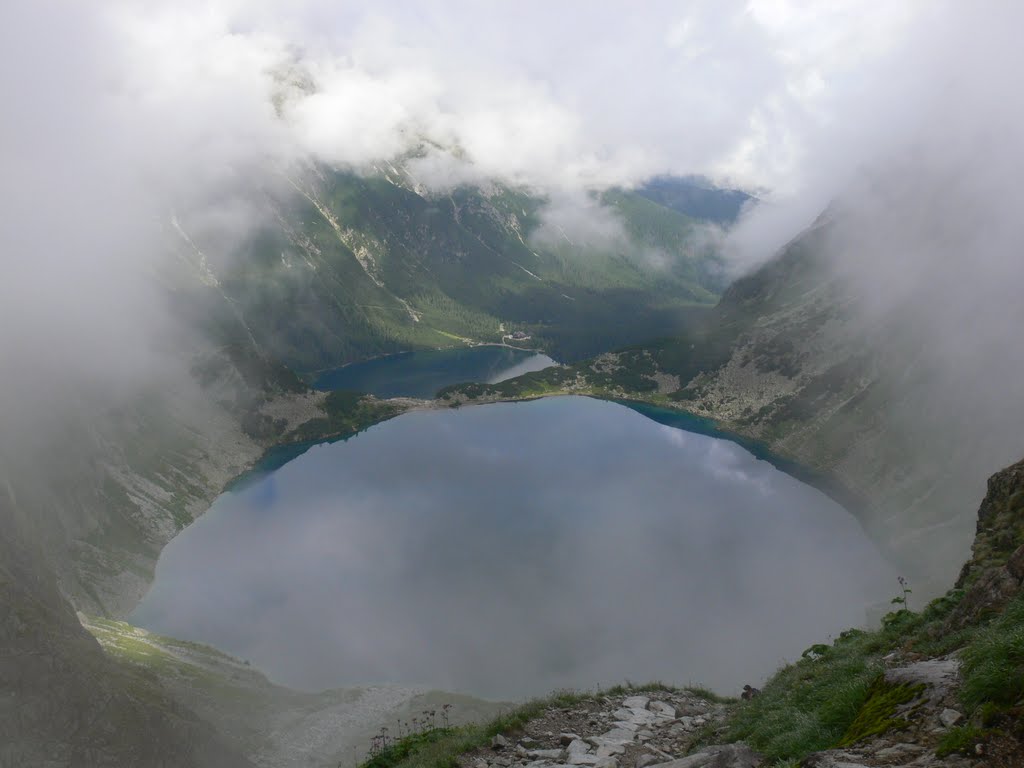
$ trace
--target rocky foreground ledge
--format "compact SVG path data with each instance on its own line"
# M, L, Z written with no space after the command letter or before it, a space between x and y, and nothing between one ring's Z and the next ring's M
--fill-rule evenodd
M459 768L555 768L559 766L592 766L596 768L755 768L772 763L743 743L715 744L716 737L722 737L729 707L692 692L653 691L628 695L600 696L580 702L569 709L550 707L514 734L497 734L489 744L458 757ZM877 708L875 722L869 718L860 724L866 735L846 748L816 752L799 763L807 768L867 768L872 767L959 768L998 764L956 754L939 757L935 752L944 735L965 718L956 708L957 661L943 658L893 667L885 673L887 695Z

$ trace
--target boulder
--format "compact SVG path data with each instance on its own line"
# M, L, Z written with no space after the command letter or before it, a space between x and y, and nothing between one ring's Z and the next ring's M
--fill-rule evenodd
M648 709L657 714L672 719L676 718L677 715L675 707L663 701L651 701L648 705Z
M939 719L944 728L951 728L958 724L964 717L961 713L956 710L949 708L945 708L939 715Z
M590 752L590 746L583 740L579 738L576 738L568 745L567 750L570 755L575 754Z
M627 697L623 702L623 706L629 709L637 708L642 709L646 709L650 700L649 697L641 696Z

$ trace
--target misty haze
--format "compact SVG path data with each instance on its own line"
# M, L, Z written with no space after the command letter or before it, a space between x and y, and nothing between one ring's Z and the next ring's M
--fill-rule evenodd
M4 0L0 19L0 768L1007 768L1024 764L1024 186L1024 4L1010 0L595 0L589 3L530 0L298 0Z

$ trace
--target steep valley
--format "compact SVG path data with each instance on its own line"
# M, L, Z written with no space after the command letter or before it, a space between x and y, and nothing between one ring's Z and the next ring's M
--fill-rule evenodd
M188 648L118 622L145 593L161 548L272 448L342 437L408 410L567 394L633 399L694 415L805 470L856 514L871 537L910 579L921 601L945 592L968 551L974 509L992 470L1019 458L1020 446L1007 426L1020 423L1016 410L931 386L935 365L912 322L898 313L863 315L849 286L824 257L831 224L827 215L760 269L728 286L716 307L710 306L722 284L713 264L680 247L692 223L648 201L614 193L608 203L631 210L628 227L646 246L689 254L666 274L615 252L596 255L593 270L579 266L591 255L571 244L533 252L529 232L537 202L505 189L459 191L446 201L419 194L398 170L367 179L311 174L287 205L270 194L268 228L239 254L223 252L183 221L169 249L179 260L162 276L190 330L188 351L169 358L167 377L124 400L85 390L66 391L47 428L4 460L4 514L0 678L0 765L282 765L334 760L390 719L449 698L417 690L349 690L303 695L272 685L256 671L209 648ZM497 340L506 330L521 329L542 349L569 363L498 384L454 385L434 401L386 400L310 390L299 375L393 351ZM1019 515L999 519L992 563L1014 553ZM490 716L493 705L460 699L466 717ZM363 708L373 716L345 719Z

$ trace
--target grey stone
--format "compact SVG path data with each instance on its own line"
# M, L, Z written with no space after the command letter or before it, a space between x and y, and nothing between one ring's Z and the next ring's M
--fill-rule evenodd
M810 754L801 764L802 768L869 768L861 763L853 762L850 755L844 752L826 751Z
M944 708L939 716L939 720L945 728L952 728L963 719L963 715L959 712L950 708Z
M590 746L586 742L579 738L576 738L568 745L567 750L570 755L584 753L590 752Z
M597 746L596 753L597 757L609 757L625 753L625 746L620 744L601 744Z
M566 761L568 765L587 765L596 766L602 758L598 758L596 755L587 753L578 752L576 753L570 753Z
M567 746L573 742L580 739L580 736L574 733L564 732L559 735L559 743L563 745L563 746Z
M510 745L508 741L502 734L497 734L492 738L491 743L491 748L495 750L501 750L506 748Z
M630 708L630 715L627 719L633 722L641 724L646 724L654 722L657 718L655 714L645 709L637 708Z
M902 667L890 669L885 672L885 681L896 684L909 684L914 685L923 683L938 689L947 689L955 684L960 664L954 659L932 659L918 662Z
M529 757L536 759L541 759L560 760L563 756L563 749L536 749L529 752Z
M677 715L675 707L663 701L653 701L648 704L648 709L658 714L666 717L673 720Z
M647 767L657 763L659 759L657 756L650 754L643 754L637 758L635 768L647 768Z
M892 746L879 750L873 754L875 757L886 760L903 757L909 754L917 754L926 750L919 745L904 743L899 743Z
M613 757L610 756L608 757L599 758L598 762L595 764L595 768L618 768L618 761Z
M644 696L635 696L626 698L623 702L623 706L631 709L633 708L646 709L650 699Z
M473 761L472 766L474 768L489 768L489 763L485 760L481 758L477 758Z
M631 731L619 728L614 728L599 737L600 743L631 743L634 739L634 735Z
M640 727L638 724L631 721L618 721L613 723L613 727L624 729L632 732L636 732Z

